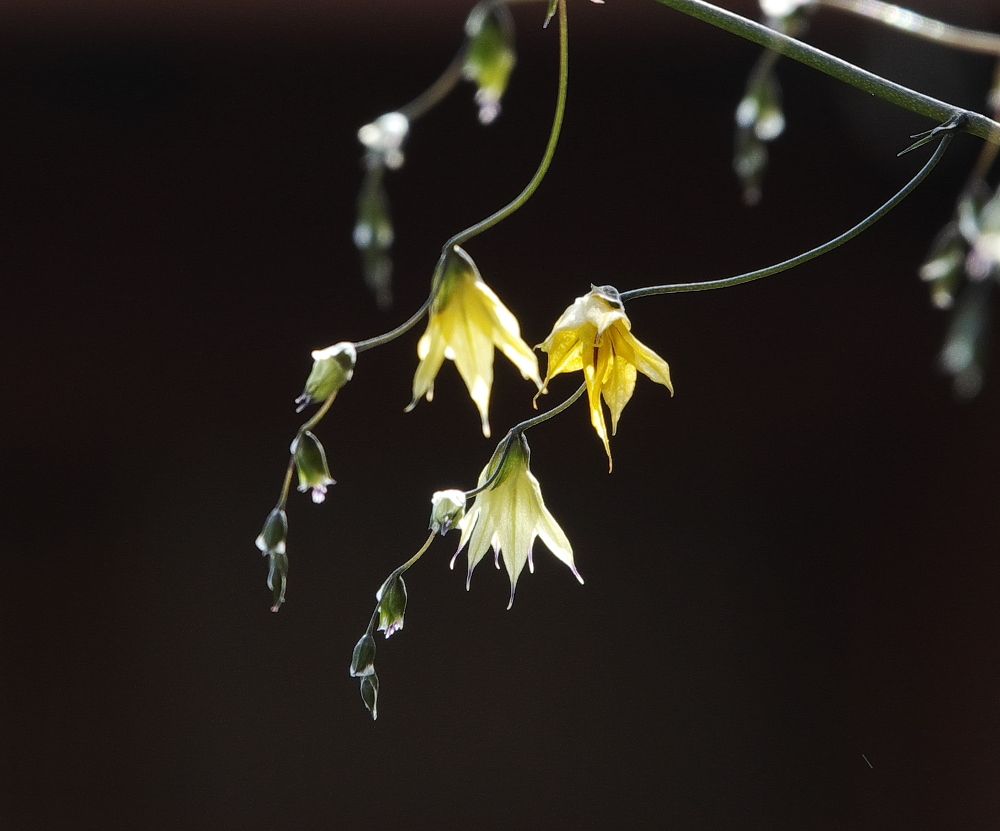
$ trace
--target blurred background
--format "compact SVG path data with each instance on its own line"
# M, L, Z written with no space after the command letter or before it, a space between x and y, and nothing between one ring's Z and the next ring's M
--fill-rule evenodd
M519 62L497 123L481 127L468 83L412 129L405 167L387 180L397 235L394 308L380 311L365 286L351 236L361 171L357 127L413 98L453 57L470 2L36 2L9 0L0 12L4 305L6 599L0 604L0 824L12 828L338 828L350 824L498 828L995 828L1000 804L999 591L1000 355L978 399L960 404L937 363L947 324L915 273L947 220L981 143L962 135L927 184L876 228L841 250L786 275L728 291L638 300L629 306L635 333L672 364L676 397L642 379L615 440L612 476L582 404L529 435L546 503L572 538L583 587L542 547L508 613L506 576L483 563L466 594L463 573L446 569L457 539L440 539L410 575L406 629L378 647L379 719L373 725L346 670L382 578L422 543L432 490L471 486L492 451L452 364L442 368L434 401L405 416L420 330L359 359L355 376L319 429L337 485L323 507L292 495L288 603L274 616L254 538L279 489L311 349L388 330L421 303L442 241L510 199L530 176L544 147L554 99L557 31L540 29L542 4L516 4ZM541 342L557 315L592 282L627 287L721 277L783 259L843 231L899 189L927 155L894 156L928 122L785 61L779 64L789 128L773 149L760 205L745 208L731 166L734 110L759 49L651 2L571 3L571 84L566 126L553 170L527 208L468 246L486 278L518 316L527 342ZM830 11L813 21L811 42L953 103L982 110L992 61L924 44ZM494 435L530 413L531 389L501 356L492 395ZM913 7L956 23L1000 30L996 3L914 1ZM552 404L576 387L567 377L553 384Z

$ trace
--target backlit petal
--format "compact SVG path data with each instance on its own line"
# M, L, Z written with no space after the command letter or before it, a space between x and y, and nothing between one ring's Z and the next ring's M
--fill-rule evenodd
M612 435L616 434L618 422L622 412L633 395L637 374L636 369L629 359L635 352L629 347L624 353L621 348L625 345L617 327L613 327L605 334L605 338L610 340L615 356L611 371L602 388L604 399L610 410L612 421Z

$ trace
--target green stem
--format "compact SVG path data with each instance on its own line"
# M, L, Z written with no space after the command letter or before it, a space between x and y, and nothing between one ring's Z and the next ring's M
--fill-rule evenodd
M652 286L622 292L620 296L622 301L657 295L699 291L725 288L757 280L783 272L830 252L862 233L888 214L918 187L942 158L953 137L953 132L944 132L937 147L931 157L908 183L882 206L846 232L823 244L792 258L771 266L731 277L710 281Z
M453 59L439 77L425 90L410 102L396 110L401 114L406 117L409 122L414 122L436 106L454 89L462 78L462 72L468 50L468 41L465 40Z
M510 429L504 439L505 445L497 466L486 482L464 493L467 499L491 488L501 472L514 440L526 431L558 415L567 409L581 397L586 390L586 384L583 384L567 399L555 407L539 415L521 422Z
M967 111L895 83L766 26L701 0L655 0L663 5L770 49L870 94L941 123L965 115L963 130L993 143L1000 143L1000 124L981 114Z
M532 179L515 199L485 219L451 237L444 245L436 267L430 294L417 311L403 323L384 334L355 343L355 350L359 353L387 344L409 331L422 319L430 307L436 294L439 282L436 278L453 247L464 243L501 222L513 214L529 200L538 188L551 166L564 118L568 84L568 27L566 7L566 0L559 0L560 46L558 91L555 111L548 141L543 157Z
M1000 35L951 25L917 13L905 8L878 0L817 0L817 5L846 12L869 19L926 40L966 51L992 55L1000 57Z
M557 100L548 142L542 159L533 177L518 196L509 203L483 220L469 227L450 238L443 247L445 254L457 245L461 245L505 220L529 201L538 188L548 171L555 153L564 117L568 85L568 28L566 0L559 0L558 5L559 33L559 71Z

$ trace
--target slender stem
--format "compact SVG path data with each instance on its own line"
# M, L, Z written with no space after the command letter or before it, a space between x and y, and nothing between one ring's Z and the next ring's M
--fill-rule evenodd
M967 51L1000 56L1000 35L992 33L951 25L917 13L905 8L878 0L816 0L817 5L843 11L872 20L926 40Z
M462 72L468 50L468 41L464 40L462 46L442 73L432 84L409 103L401 107L396 111L406 117L409 122L415 121L439 104L457 85L462 78Z
M566 8L566 0L559 0L560 46L558 91L555 112L545 153L534 175L527 185L515 199L485 219L451 237L444 245L435 272L436 276L453 247L464 243L506 219L526 203L535 192L547 173L553 159L564 117L568 83L568 28ZM421 320L431 306L438 288L438 281L434 278L430 294L418 310L402 324L384 334L355 343L355 350L359 353L387 344L409 331Z
M554 156L564 118L568 84L568 28L566 0L559 0L558 7L559 31L560 42L559 49L559 72L557 100L548 142L542 159L533 177L518 196L509 203L488 217L453 236L442 246L445 252L450 251L454 246L463 244L506 219L528 202L541 183L548 171Z
M655 0L666 6L782 54L870 94L939 122L944 122L962 115L966 116L962 130L994 143L1000 143L1000 124L981 114L967 111L895 83L775 30L702 0Z
M917 188L942 158L953 137L952 132L945 132L933 154L916 175L898 192L878 209L847 231L823 244L792 258L771 266L731 277L710 281L661 285L635 289L620 293L623 301L656 295L726 288L777 274L812 260L837 248L865 231L885 216Z
M427 538L425 542L419 550L408 560L394 571L394 574L399 575L410 569L423 555L428 549L436 536L436 532L432 531Z
M277 509L283 509L286 505L289 494L295 467L294 456L290 456L286 469L281 490L277 504Z
M406 333L422 319L431 305L436 289L436 280L435 287L419 308L406 321L395 328L381 335L354 343L356 352L360 353L386 344Z
M525 420L514 426L511 430L511 434L520 434L554 417L570 407L577 400L581 397L586 390L586 383L579 388L568 398L560 404L555 407L532 418Z
M466 498L474 496L492 487L501 472L514 440L526 431L558 415L567 409L581 397L586 390L586 384L583 384L567 399L555 407L539 415L521 422L510 429L504 439L505 445L496 467L488 479L482 484L471 490L465 492Z

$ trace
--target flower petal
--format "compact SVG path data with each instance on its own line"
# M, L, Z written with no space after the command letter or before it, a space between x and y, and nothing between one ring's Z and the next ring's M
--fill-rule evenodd
M664 385L673 395L673 388L670 376L670 370L667 362L656 353L643 344L629 332L620 332L623 340L632 348L635 359L632 363L636 366L637 370L655 382Z
M446 345L439 316L432 313L427 329L418 343L418 355L420 362L415 373L413 381L413 399L406 409L407 413L414 408L421 397L425 396L428 401L433 400L433 387L436 376L440 369L444 359Z
M609 473L612 468L612 460L606 425L601 404L601 394L602 380L608 369L608 363L610 356L610 347L606 345L595 349L584 349L582 353L584 374L587 387L592 426L604 445L609 461ZM595 365L595 352L597 352Z
M542 541L555 557L568 566L581 584L584 582L575 565L573 557L572 547L567 537L555 519L545 506L542 498L539 481L529 471L527 475L538 504L538 520L536 526L536 532Z
M466 294L473 286L464 287L444 315L445 338L451 350L454 361L480 414L484 436L489 437L488 408L493 376L493 365L494 347L491 337L492 323L480 304Z
M627 347L627 351L623 352L623 339L616 326L604 335L609 340L615 355L611 370L602 387L602 393L611 413L612 421L612 435L616 434L618 422L622 412L633 395L637 374L635 366L628 359L634 355L634 350Z
M479 300L485 315L492 321L491 336L494 343L517 368L525 379L533 380L537 387L541 387L537 358L532 350L520 336L520 328L516 318L484 281L478 280L475 285Z

